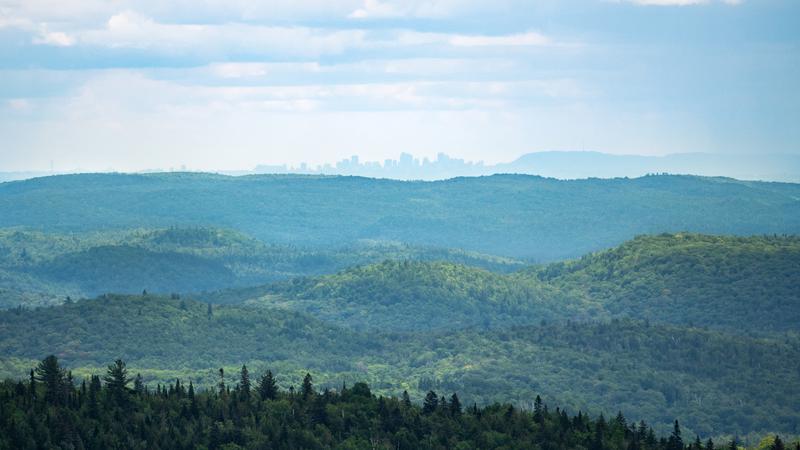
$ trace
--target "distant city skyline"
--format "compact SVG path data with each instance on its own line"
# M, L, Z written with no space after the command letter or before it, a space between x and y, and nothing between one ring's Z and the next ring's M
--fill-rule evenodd
M185 165L166 168L152 168L132 173L173 172L178 171L211 172L234 176L264 174L349 175L377 178L386 178L406 180L437 180L467 176L482 176L503 173L512 173L534 175L564 179L636 177L657 173L684 174L707 176L721 176L746 180L800 182L800 155L782 154L727 155L700 153L675 154L660 156L636 155L617 155L585 151L570 152L535 152L522 155L512 160L495 164L487 164L482 161L472 161L440 153L433 159L420 157L404 152L396 159L390 158L383 161L364 161L357 155L334 162L315 165L303 162L296 164L259 164L254 167L235 170L204 170ZM43 176L87 172L76 169L67 171L46 171L0 172L0 182L18 180ZM112 169L101 172L121 172Z

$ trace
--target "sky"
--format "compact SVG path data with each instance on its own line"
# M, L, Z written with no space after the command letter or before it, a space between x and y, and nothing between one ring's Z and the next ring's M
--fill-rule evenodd
M261 2L246 0L0 0L0 171L47 170L137 170L178 167L202 170L248 169L260 164L320 164L358 155L364 160L395 158L402 152L433 158L440 152L474 161L505 162L532 151L587 150L618 154L658 155L689 152L756 154L763 152L799 154L800 145L800 2L793 0L283 0Z

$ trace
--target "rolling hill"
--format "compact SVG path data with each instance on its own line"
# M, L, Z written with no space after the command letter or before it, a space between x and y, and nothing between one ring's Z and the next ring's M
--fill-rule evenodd
M554 320L586 321L595 319L628 318L671 324L699 326L731 331L746 331L761 335L800 331L800 291L796 288L800 275L800 237L728 237L681 233L639 237L613 249L588 255L578 260L530 267L511 274L494 273L457 264L413 261L383 263L349 269L337 274L291 280L248 290L217 293L203 299L225 303L247 302L300 311L343 326L366 329L399 331L460 328L472 326L492 327L531 324Z
M164 229L143 229L78 233L47 233L16 229L0 229L0 308L21 305L43 305L62 302L67 296L74 298L110 293L140 293L144 290L154 293L193 293L258 285L288 278L336 272L350 266L391 259L452 261L506 273L525 266L521 261L460 250L411 246L393 242L361 241L343 247L324 249L314 249L283 245L269 245L241 233L228 230L204 227L181 228L173 227Z
M689 176L650 176L633 179L592 179L567 181L522 175L502 175L431 182L410 182L349 177L274 175L236 177L190 173L166 173L144 175L98 174L55 176L0 184L0 227L27 227L46 232L66 232L197 226L221 227L248 234L266 243L333 248L363 240L397 241L415 245L454 248L539 261L549 261L580 256L588 252L611 247L640 234L687 231L714 234L746 235L800 232L800 185L737 181L732 179Z
M799 433L800 397L793 388L800 365L800 340L796 335L770 339L736 336L702 329L620 321L593 323L561 323L487 330L477 329L411 333L357 332L293 312L250 305L212 306L210 315L206 304L191 300L149 296L107 296L44 308L0 312L0 375L24 378L42 354L56 354L79 378L101 372L108 362L120 357L151 386L179 378L200 387L213 387L218 380L218 367L235 374L244 362L256 374L272 368L283 387L298 386L306 370L312 373L320 389L363 380L385 395L406 390L419 402L427 391L458 392L466 404L511 401L520 407L530 408L537 393L573 412L580 410L612 415L622 408L629 417L643 418L660 430L668 430L675 417L680 417L687 433L699 433L705 436L757 432Z

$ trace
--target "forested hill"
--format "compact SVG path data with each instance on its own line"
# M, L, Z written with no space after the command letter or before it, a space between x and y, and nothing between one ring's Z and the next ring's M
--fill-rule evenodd
M540 280L568 297L599 303L610 316L633 317L661 322L724 328L732 331L743 330L760 333L779 333L787 331L798 331L800 322L800 290L796 287L800 276L800 236L733 237L681 233L639 237L610 250L588 255L577 261L547 265L523 272L523 277L533 274Z
M746 330L759 335L800 331L800 291L796 288L800 275L800 237L732 237L689 234L684 233L639 237L611 250L589 255L579 260L533 267L513 274L501 274L450 263L424 262L387 262L347 270L334 275L295 279L261 288L215 294L207 299L226 303L242 301L297 310L349 327L400 331L454 328L469 326L495 327L555 320L585 321L595 319L628 318L673 324L701 326L732 331Z
M269 245L236 231L205 227L172 228L144 229L74 233L47 233L16 229L0 229L0 308L43 305L62 302L66 298L92 297L104 293L140 293L144 290L154 293L193 293L248 286L256 286L282 279L336 272L347 267L389 260L432 260L457 262L501 272L509 272L524 267L524 263L514 259L480 254L463 250L413 246L392 242L362 241L338 248L305 248L288 245Z
M308 245L342 245L361 239L393 240L414 244L456 248L543 261L572 257L616 245L639 234L682 231L744 235L800 232L800 184L745 182L730 179L687 176L650 176L634 179L595 179L567 181L530 176L512 175L454 179L437 182L408 182L350 177L274 176L229 177L205 174L171 173L146 175L92 174L48 177L0 184L0 227L26 226L45 231L80 231L185 225L218 226L244 232L268 243Z
M607 417L621 410L633 417L647 420L664 433L678 417L691 435L709 436L774 432L800 435L800 396L795 388L800 361L800 339L790 336L768 339L729 335L706 330L623 321L600 323L563 323L488 330L467 329L435 333L359 333L325 323L302 314L244 305L212 306L192 300L150 296L108 296L46 308L0 312L0 377L25 378L38 359L49 350L70 367L76 380L101 372L110 359L124 358L150 387L180 378L182 383L209 388L219 382L218 368L232 374L244 364L257 373L273 370L281 387L300 386L304 374L311 371L322 390L360 381L369 382L378 393L391 394L407 390L414 401L421 402L427 391L458 392L465 403L513 402L518 407L531 407L537 394L572 411L605 412Z

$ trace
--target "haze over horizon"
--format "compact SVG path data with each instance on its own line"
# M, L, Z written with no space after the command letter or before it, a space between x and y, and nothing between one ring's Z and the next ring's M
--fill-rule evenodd
M800 35L793 19L800 16L800 4L786 0L753 1L647 0L541 2L456 0L367 0L247 2L120 2L28 0L4 2L0 17L0 171L105 170L137 171L155 168L242 169L262 164L319 165L359 155L362 160L382 161L405 152L433 160L440 153L498 165L536 149L591 150L614 154L662 155L678 153L743 154L800 154L800 129L796 125L800 104Z

